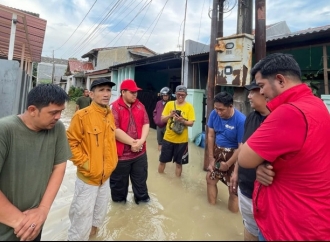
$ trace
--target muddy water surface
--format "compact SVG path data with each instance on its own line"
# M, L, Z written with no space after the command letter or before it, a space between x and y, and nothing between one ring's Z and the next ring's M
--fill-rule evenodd
M243 240L243 226L240 213L234 214L227 210L227 204L228 194L227 189L222 183L218 184L219 192L217 204L213 207L207 203L205 173L203 169L204 150L192 143L189 144L189 164L184 166L181 178L175 178L175 165L171 163L166 166L165 175L157 172L159 152L157 150L156 131L151 129L147 140L148 170L148 188L151 199L150 203L136 205L133 200L133 194L130 188L126 204L120 204L110 201L105 223L99 230L96 236L89 240L140 240L153 241L192 240L196 241L215 240ZM69 225L68 211L73 197L76 170L71 161L68 161L66 173L62 185L49 214L43 230L42 240L54 241L67 240L67 232ZM74 102L69 102L61 118L65 125L69 125L75 106Z

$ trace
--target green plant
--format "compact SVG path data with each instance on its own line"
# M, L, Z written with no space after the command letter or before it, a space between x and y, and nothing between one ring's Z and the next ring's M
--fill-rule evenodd
M83 90L84 92L83 88L72 86L71 86L68 93L69 96L71 101L75 101L80 97L83 95Z
M304 74L302 77L302 81L308 85L311 89L314 95L320 97L320 94L318 92L320 88L321 82L313 79L318 76L318 72L317 74L308 73L310 74Z

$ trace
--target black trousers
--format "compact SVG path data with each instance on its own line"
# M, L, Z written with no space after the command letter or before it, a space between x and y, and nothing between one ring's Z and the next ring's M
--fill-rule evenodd
M146 182L148 175L148 167L147 156L145 152L144 154L136 158L129 160L122 161L118 161L117 167L113 172L110 177L110 181L111 197L114 202L122 202L122 201L126 202L127 196L128 194L129 178L131 179L133 194L134 192L134 197L136 204L140 201L147 200L149 199L148 191Z

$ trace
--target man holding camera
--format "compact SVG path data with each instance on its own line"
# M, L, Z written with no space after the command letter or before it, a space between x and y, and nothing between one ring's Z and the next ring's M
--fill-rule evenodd
M188 162L188 126L191 127L193 126L195 119L195 115L193 105L185 101L187 94L187 89L184 85L180 85L176 87L175 96L176 94L176 101L168 101L162 113L161 120L167 124L160 155L160 163L158 169L158 173L163 173L167 162L171 162L172 161L176 163L176 169L175 173L177 177L180 177L182 172L182 165L187 164Z

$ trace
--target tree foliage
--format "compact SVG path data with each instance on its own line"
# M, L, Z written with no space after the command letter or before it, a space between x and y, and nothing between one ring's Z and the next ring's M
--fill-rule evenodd
M76 101L77 99L78 98L82 96L83 94L84 89L79 87L71 86L68 93L69 96L71 101Z

